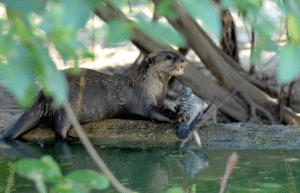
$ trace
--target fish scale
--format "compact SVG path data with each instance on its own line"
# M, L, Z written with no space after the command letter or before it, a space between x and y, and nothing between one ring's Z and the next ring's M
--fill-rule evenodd
M184 91L181 99L182 107L182 111L186 113L187 117L187 121L182 123L178 123L176 126L176 136L181 139L184 139L188 137L190 132L194 127L196 123L200 120L204 113L209 109L212 104L213 103L208 104L200 99L200 98L193 93L191 88L184 86Z

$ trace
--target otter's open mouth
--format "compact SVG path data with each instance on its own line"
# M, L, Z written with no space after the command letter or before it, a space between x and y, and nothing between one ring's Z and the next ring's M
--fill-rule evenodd
M178 64L177 63L176 68L175 66L173 70L172 68L171 75L174 76L179 76L184 74L184 69L187 65L187 62L183 62Z

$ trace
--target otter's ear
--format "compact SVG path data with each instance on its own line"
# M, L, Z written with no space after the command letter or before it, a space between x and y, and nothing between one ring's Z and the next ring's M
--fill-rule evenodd
M155 62L155 57L154 59L155 54L153 53L152 53L148 55L145 59L146 64L151 64Z

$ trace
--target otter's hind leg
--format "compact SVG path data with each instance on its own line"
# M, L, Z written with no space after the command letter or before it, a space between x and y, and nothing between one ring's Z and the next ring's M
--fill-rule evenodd
M57 138L64 140L73 141L73 140L77 140L79 139L69 136L68 134L71 124L71 123L64 108L61 108L54 113L55 129L55 133Z
M22 116L11 126L2 133L0 137L1 139L5 139L12 140L20 137L26 133L36 128L40 122L43 116L43 105L41 105L41 100L38 100L38 101L34 103L32 107L28 110L24 112ZM42 96L41 95L39 99L41 99Z

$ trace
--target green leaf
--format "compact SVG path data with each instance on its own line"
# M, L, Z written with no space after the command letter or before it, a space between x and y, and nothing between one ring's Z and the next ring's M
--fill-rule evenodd
M172 18L176 18L177 14L175 12L171 7L174 1L175 0L165 0L161 1L158 5L158 12L161 16L162 15Z
M53 31L50 36L57 50L61 55L65 63L69 60L74 59L72 60L77 60L78 58L76 51L80 46L76 46L79 45L78 41L75 37L76 32L77 31L64 28L65 29L58 29Z
M51 193L88 193L90 192L90 188L87 187L81 184L80 184L73 182L67 181L63 181L65 182L57 184L51 189Z
M14 30L11 29L14 27L12 27L7 34L1 34L0 37L0 52L2 56L6 56L9 55L10 51L12 48L14 44L14 39L15 33L14 35ZM8 21L4 21L0 20L0 27L1 27L9 25Z
M0 64L0 78L8 88L15 96L22 109L23 108L28 108L36 100L37 94L38 89L35 80L37 73L34 66L35 63L25 47L20 45L21 46L14 46L9 55L8 60L8 64Z
M109 181L107 177L103 174L94 171L88 170L78 170L68 174L65 178L66 180L71 181L82 184L86 185L88 187L99 190L103 190L108 188L109 186Z
M284 83L292 80L299 76L300 70L300 62L299 58L300 54L300 48L294 44L290 43L288 43L284 48L284 49L279 52L279 59L278 74L279 82Z
M43 169L43 166L39 160L33 159L24 159L17 162L17 172L20 176L34 180L36 179L36 174L38 173L42 174Z
M211 1L209 0L183 0L183 4L185 8L186 11L193 17L201 20L204 24L203 29L207 28L207 29L215 34L219 37L221 37L221 24L220 17L215 7Z
M2 0L2 4L3 2L6 6L7 10L11 10L20 11L24 13L31 13L29 12L42 13L45 9L45 5L46 7L47 0L21 0L23 1L17 0Z
M54 161L52 157L48 155L41 157L41 162L43 166L43 176L45 181L55 183L59 182L62 178L62 174L58 164Z
M64 12L64 22L66 27L69 28L74 28L79 29L83 28L90 17L92 13L93 5L88 2L89 1L81 0L62 0L62 5Z
M17 172L20 176L31 179L35 181L36 188L37 188L39 192L44 193L48 192L47 191L44 181L43 172L44 174L44 167L42 163L38 160L34 159L24 159L17 162Z
M221 5L225 8L227 8L231 6L236 6L237 4L235 0L221 0Z
M132 31L133 27L131 22L127 22L120 20L114 20L107 23L109 28L109 33L107 38L106 39L107 43L115 44L120 43L124 41L128 40L132 38Z
M289 0L285 0L285 2L284 0L282 4L282 1L280 4L282 5L280 6L284 6L281 8L285 11L286 15L291 14L295 14L299 13L299 9L300 5L299 1Z
M287 28L291 39L295 44L300 45L300 28L299 17L298 17L295 15L294 14L290 14L287 19Z
M83 58L88 59L95 60L95 55L89 52L85 51L82 55Z
M113 0L106 0L106 2L111 3L120 10L122 10L124 6L128 5L127 4L127 1Z
M64 18L65 18L64 14L64 10L62 6L59 4L50 3L49 7L49 11L46 12L44 21L47 22L44 25L44 22L42 23L41 28L47 32L48 33L53 30L56 29L60 29L65 28Z
M16 30L15 32L19 37L22 42L26 42L30 40L32 37L33 39L33 34L31 30L29 29L28 28L26 24L23 19L23 18L20 17L13 14L12 13L12 18L11 20Z
M255 29L257 33L258 32L260 36L271 37L271 36L274 32L275 28L273 21L272 21L265 16L260 14L259 17L256 22L252 24L253 29Z
M249 15L251 15L251 19L255 18L259 12L259 10L262 5L262 0L242 0L244 1L238 0L221 0L221 5L226 8L233 6L234 7L238 8L238 9L243 16L245 17Z
M58 70L48 54L47 50L41 45L37 42L34 46L37 59L43 70L41 75L43 87L43 90L46 96L53 96L54 100L53 107L56 108L60 107L67 100L68 94L68 87L65 75L64 76L63 72Z
M173 187L169 188L166 192L167 193L184 193L185 192L183 188L181 187Z
M262 36L261 34L256 42L255 49L251 55L251 57L250 59L252 63L261 64L258 62L261 58L261 52L265 50L269 50L277 52L278 47L277 46L275 42L270 39L270 36L262 34Z
M154 39L166 45L173 44L177 46L181 47L185 46L186 43L184 37L173 29L173 28L166 26L161 25L155 22L146 22L144 18L142 16L138 15L136 17L137 22L136 23L136 27L143 31L145 34Z
M262 6L262 0L247 0L245 1L252 5L257 6Z
M51 193L72 193L73 187L71 183L65 184L64 184L58 183L60 184L56 184L52 189L51 187Z

